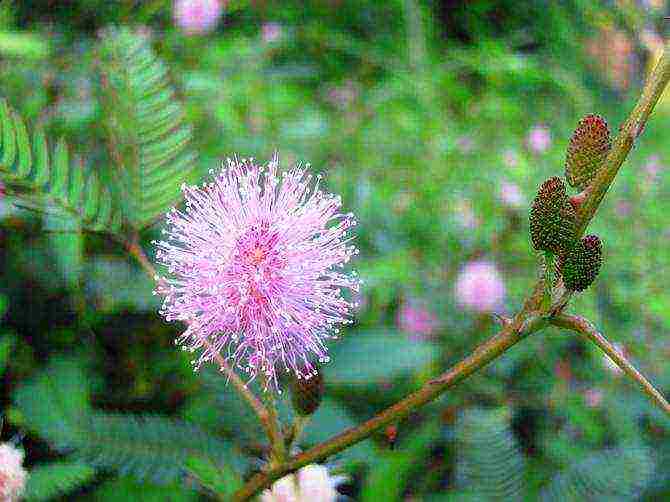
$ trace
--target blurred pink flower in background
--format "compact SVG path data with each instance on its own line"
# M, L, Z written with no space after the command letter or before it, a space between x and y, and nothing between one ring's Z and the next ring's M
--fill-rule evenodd
M465 135L460 137L456 140L456 146L460 153L465 154L471 153L475 148L475 142L473 138L469 135Z
M220 0L175 0L173 7L173 17L176 25L187 35L205 34L215 29L223 12L224 1Z
M516 151L512 149L506 149L502 155L503 162L507 168L512 168L517 167L519 163L519 159Z
M491 312L502 307L505 294L505 285L501 275L494 263L482 260L468 262L460 272L456 280L455 293L457 303L463 307L478 312Z
M261 28L261 34L262 40L266 43L272 43L278 41L282 36L283 32L282 25L278 23L274 22L269 22L263 24Z
M665 167L662 162L658 155L650 155L646 161L643 167L644 172L645 172L651 181L655 181L658 175L663 171Z
M11 502L18 501L23 493L28 475L23 466L24 453L8 443L0 444L0 500L4 502Z
M499 187L499 197L502 203L510 208L519 208L525 205L525 198L521 190L518 185L506 181L502 181Z
M353 105L360 93L359 86L357 83L351 80L346 80L342 85L330 87L327 92L326 99L332 105L342 110L346 109Z
M615 213L618 218L624 219L630 216L632 209L632 204L628 201L621 199L615 203Z
M436 316L426 308L419 302L415 300L408 300L403 302L398 311L396 320L398 328L402 331L420 338L427 337L434 333L439 326L439 322Z
M591 388L584 391L583 393L586 405L591 408L595 408L599 407L602 403L603 399L603 393L601 389L595 388Z
M479 218L475 214L470 201L466 199L460 199L456 201L454 209L455 217L458 224L464 229L472 230L478 227L480 223Z
M596 36L588 39L584 45L587 55L591 57L605 78L619 91L625 91L630 86L637 64L634 41L623 31L610 26L606 26L600 30Z
M527 144L531 151L538 154L543 153L551 147L552 141L552 137L550 129L544 125L535 125L530 130L527 136Z

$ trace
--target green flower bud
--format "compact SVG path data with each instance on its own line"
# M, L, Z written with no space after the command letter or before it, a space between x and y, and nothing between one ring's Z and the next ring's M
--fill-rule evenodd
M560 272L563 278L564 284L568 290L575 291L582 291L588 288L593 282L598 274L602 260L602 244L600 238L595 235L588 235L582 239L568 252L560 257L558 262Z
M589 115L581 119L571 138L567 151L565 169L567 181L573 187L583 190L588 187L606 158L611 147L611 140L607 122L601 117L597 115Z
M558 255L571 248L576 240L576 213L567 195L565 185L559 177L552 177L544 182L541 186L530 210L530 231L533 247L537 250L549 251Z

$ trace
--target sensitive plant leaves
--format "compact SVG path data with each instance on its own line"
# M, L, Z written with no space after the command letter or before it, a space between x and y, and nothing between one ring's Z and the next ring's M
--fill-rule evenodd
M431 422L414 432L408 437L404 438L397 448L383 452L378 452L375 456L375 461L370 464L370 472L365 481L361 496L362 502L373 502L379 500L400 500L413 472L425 469L425 465L429 460L428 453L435 445L439 437L440 429L437 423Z
M193 177L197 156L191 145L192 129L184 120L184 112L168 79L168 68L155 55L146 36L127 28L110 28L104 32L100 45L103 97L106 104L106 114L110 136L110 143L118 173L116 194L122 205L125 219L136 229L141 229L150 224L181 198L180 186Z
M135 500L145 502L165 502L166 500L170 502L196 502L202 499L200 495L194 490L178 482L160 486L139 482L135 479L130 477L122 477L105 482L94 492L94 499L104 501L131 501Z
M425 340L409 340L406 335L393 330L372 330L368 331L350 331L340 340L333 344L331 362L323 366L326 385L371 385L390 380L398 376L419 370L432 362L438 354L437 346L432 342Z
M636 444L631 444L594 453L576 462L554 477L548 485L541 491L541 500L549 502L556 501L578 502L583 500L596 501L627 501L637 499L651 480L654 470L654 463L647 448Z
M189 457L185 462L185 467L187 474L195 479L201 486L219 496L230 495L241 486L242 481L239 475L235 472L227 465L218 465L210 459L199 457Z
M183 476L186 458L199 457L209 459L218 464L237 468L241 466L241 460L230 444L194 425L167 417L148 415L130 415L101 413L91 408L87 374L77 362L67 359L54 359L46 370L18 388L14 395L15 405L20 411L24 421L23 425L51 443L61 452L67 453L87 464L132 475L139 479L150 479L156 482L170 483Z
M505 408L492 410L482 409L468 409L463 412L456 425L455 434L458 449L457 484L474 489L478 494L498 500L518 500L524 493L524 476L526 461L517 444L510 427L509 414Z
M68 461L60 461L49 464L37 466L30 470L24 496L25 502L39 502L52 500L58 497L62 497L88 483L95 477L95 469L84 463Z
M93 231L118 232L121 225L121 216L112 199L112 194L101 180L97 170L85 165L80 159L72 158L68 148L62 139L50 145L43 131L38 127L30 134L22 118L8 106L3 98L0 103L0 179L8 186L8 191L19 198L27 205L43 209L67 214L79 221L82 227Z
M334 400L326 397L323 400L320 406L312 416L310 421L304 429L300 443L306 446L312 446L331 437L336 434L356 425L356 422L341 404ZM363 441L341 452L336 458L343 462L356 464L363 463L367 463L374 457L374 451L370 441Z

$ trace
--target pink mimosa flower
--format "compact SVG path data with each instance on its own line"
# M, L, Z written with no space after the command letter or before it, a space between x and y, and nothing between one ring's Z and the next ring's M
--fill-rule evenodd
M175 0L173 8L173 15L175 23L179 26L184 33L190 35L207 33L215 29L223 12L224 2L220 0Z
M439 326L439 322L436 316L431 312L414 301L405 301L398 310L397 319L397 324L400 330L420 338L430 336Z
M157 292L165 296L160 313L169 321L183 321L189 326L177 341L190 351L203 350L195 367L219 354L254 377L260 372L268 383L277 387L277 371L293 372L297 377L309 378L315 373L314 358L323 363L329 360L325 340L336 337L338 325L351 323L351 314L356 305L342 295L343 290L359 291L359 280L354 272L346 274L341 269L357 252L347 231L356 224L352 213L341 213L341 197L323 192L319 187L320 176L315 178L300 166L280 173L277 157L266 166L257 166L253 160L229 160L213 181L202 186L182 186L187 205L183 211L172 209L167 215L166 240L157 243L156 259L168 269L168 278L160 278Z
M502 181L499 188L499 196L501 201L510 208L522 208L525 204L525 198L521 190L518 185L506 181Z
M458 304L464 307L477 312L490 312L502 307L503 302L505 295L505 285L499 271L493 263L482 260L469 262L461 271L457 279L455 289L455 294Z
M545 152L551 147L552 141L551 131L547 126L541 125L536 125L531 128L527 137L527 144L531 151L540 154Z
M23 466L24 453L8 443L0 444L0 500L10 502L19 501L24 491L28 475Z
M266 43L272 43L278 41L282 36L283 32L283 28L281 24L274 22L269 22L262 25L261 30L262 40Z

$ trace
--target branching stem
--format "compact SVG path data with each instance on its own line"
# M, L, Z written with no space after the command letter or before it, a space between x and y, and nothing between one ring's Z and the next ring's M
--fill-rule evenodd
M599 347L606 355L616 363L618 367L632 379L639 384L645 394L664 411L670 415L670 405L660 392L630 363L624 355L617 351L615 347L599 332L591 322L581 316L561 314L553 318L551 321L556 326L569 329L582 335Z
M554 318L564 319L560 314L570 301L571 293L560 294L560 304L541 311L545 285L544 273L540 278L526 300L523 307L509 323L504 323L501 331L475 349L472 354L457 364L442 375L426 384L419 390L386 409L362 424L351 428L290 459L284 464L253 476L232 498L236 501L247 500L272 484L275 480L308 464L323 460L336 453L371 436L374 432L388 424L404 418L420 407L440 396L445 391L462 381L503 354L527 335L544 327ZM621 129L605 162L588 191L579 211L578 231L581 236L593 217L637 138L641 133L649 117L670 79L670 46L666 45L664 53L649 78L636 105ZM648 395L652 396L652 388L655 395L654 400L660 404L665 401L649 382L624 358L614 351L614 355L626 373L642 385ZM594 336L595 330L588 330L589 338L604 350L608 343L605 339ZM670 411L666 403L662 407L670 416Z

